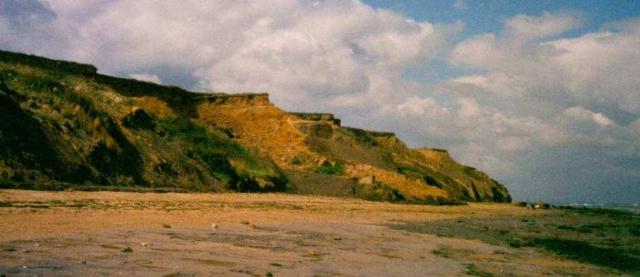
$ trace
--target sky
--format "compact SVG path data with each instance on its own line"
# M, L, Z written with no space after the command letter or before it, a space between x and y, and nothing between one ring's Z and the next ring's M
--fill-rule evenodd
M94 64L102 73L179 86L202 92L268 92L276 105L290 111L333 112L347 125L394 132L411 147L435 147L448 149L454 158L484 171L505 185L516 200L559 202L640 203L640 12L640 1L564 1L560 0L520 1L492 0L390 1L376 0L310 1L288 0L263 1L137 0L0 0L0 49L17 51Z

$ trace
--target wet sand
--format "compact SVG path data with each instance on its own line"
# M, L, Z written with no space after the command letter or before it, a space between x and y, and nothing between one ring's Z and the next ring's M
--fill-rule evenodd
M498 215L531 215L543 213L505 204L472 204L464 206L432 206L393 204L350 199L280 194L207 194L88 192L55 192L0 190L0 273L8 276L59 275L88 276L105 275L156 276L433 276L495 275L502 276L582 275L587 276L616 274L609 270L555 256L533 248L516 248L493 245L477 240L448 238L391 228L390 224L401 222L422 222L469 217L486 218Z

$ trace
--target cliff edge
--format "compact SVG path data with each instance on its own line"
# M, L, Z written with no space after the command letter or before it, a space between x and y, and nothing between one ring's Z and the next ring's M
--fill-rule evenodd
M410 149L392 133L371 131L342 126L339 119L327 113L291 113L280 109L271 103L267 93L193 93L180 88L102 75L93 66L54 60L0 50L0 183L2 187L49 189L75 188L80 189L139 189L201 191L277 191L362 198L372 200L423 203L459 203L465 201L510 202L510 197L505 187L478 170L456 163L445 150L429 149Z

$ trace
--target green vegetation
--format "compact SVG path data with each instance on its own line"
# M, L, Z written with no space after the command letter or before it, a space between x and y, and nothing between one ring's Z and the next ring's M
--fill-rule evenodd
M294 165L299 165L303 164L303 160L300 157L296 156L291 160L291 164Z
M542 249L550 253L581 262L609 268L630 274L640 274L640 238L635 231L640 229L640 215L618 210L596 209L564 209L560 210L549 210L532 216L495 215L488 218L471 217L422 223L410 222L388 225L392 228L422 233L427 233L443 236L470 239L478 239L492 244L516 248L529 247ZM439 256L450 256L446 250L437 250Z
M142 159L136 148L130 143L112 117L95 102L100 97L92 97L82 90L70 89L77 84L73 77L59 72L52 72L40 70L8 67L0 63L0 103L2 107L0 133L5 134L0 136L1 154L6 162L5 166L13 169L13 174L2 179L11 181L40 183L48 179L65 182L80 183L87 181L99 184L111 184L124 177L130 178L140 185L146 185L139 174ZM86 163L69 160L68 152L72 150L86 156L86 160L95 168L102 171L104 175L98 176L88 168Z
M623 270L621 271L640 273L640 258L637 254L633 255L630 251L621 251L615 247L602 247L594 246L588 242L565 239L549 238L543 238L541 239L534 239L531 244L535 246L540 247L568 258L576 260L580 262L598 265Z
M192 123L189 119L198 100L193 94L178 88L98 75L94 66L77 64L8 52L0 51L0 188L60 190L67 189L93 190L162 191L208 191L226 188L241 191L269 191L286 189L287 181L271 161L245 149L214 128L209 129ZM175 110L178 116L158 119L135 106L129 96L156 95Z
M185 119L176 117L168 117L157 120L157 132L170 137L180 139L188 144L186 156L200 160L205 163L215 176L232 189L239 191L283 190L287 180L275 169L275 165L260 161L239 144L209 131L204 127L195 124ZM260 184L259 179L266 183Z
M356 194L367 200L374 201L397 202L405 201L405 197L396 189L388 185L381 183L376 183L369 185L359 185Z
M451 258L450 249L445 247L441 247L437 249L435 249L431 252L435 255L445 258Z
M466 265L465 266L466 270L466 274L470 276L490 277L491 277L495 276L492 273L480 270L475 264L468 264Z
M28 65L45 69L60 71L72 74L95 74L97 71L96 67L91 65L81 64L71 62L54 60L49 59L37 56L23 54L4 51L0 51L0 60L7 63L23 65Z
M336 164L332 165L324 165L319 167L315 170L317 173L329 175L343 175L345 172L344 166L340 164Z

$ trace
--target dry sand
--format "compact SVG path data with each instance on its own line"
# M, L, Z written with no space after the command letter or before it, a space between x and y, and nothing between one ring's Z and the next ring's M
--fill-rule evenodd
M429 221L466 216L487 217L498 214L519 215L538 212L503 204L471 204L467 206L432 206L395 204L336 198L278 194L206 194L91 192L55 192L0 190L0 275L15 276L51 275L210 276L229 275L252 276L449 276L493 274L504 276L579 275L604 275L608 272L595 267L548 255L534 249L500 247L478 241L447 238L392 229L384 225L399 221ZM448 255L440 254L444 248Z

